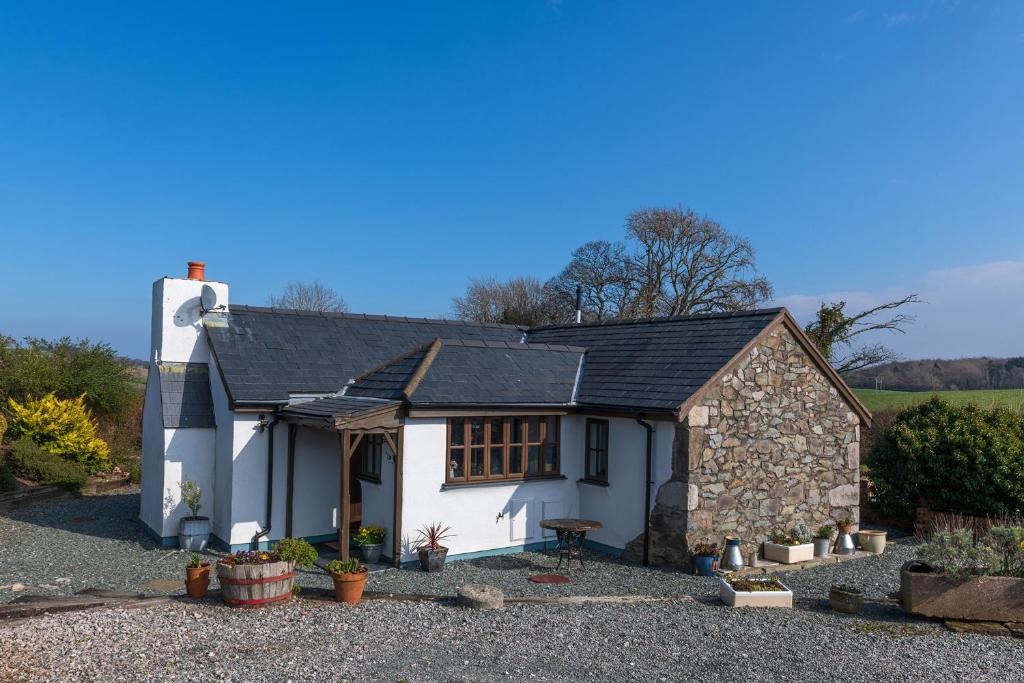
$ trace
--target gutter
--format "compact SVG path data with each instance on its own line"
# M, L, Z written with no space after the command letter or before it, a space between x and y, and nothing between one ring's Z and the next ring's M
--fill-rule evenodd
M268 536L272 528L271 522L272 518L274 455L274 429L280 417L276 414L269 420L261 416L258 429L261 434L265 429L268 433L267 456L267 480L265 526L252 537L250 544L253 551L258 550L258 544L260 539Z
M651 489L653 485L652 476L652 452L653 426L649 423L644 421L642 413L637 415L636 422L646 429L646 466L644 502L644 518L643 522L644 538L642 561L643 566L649 566L650 532L650 521Z

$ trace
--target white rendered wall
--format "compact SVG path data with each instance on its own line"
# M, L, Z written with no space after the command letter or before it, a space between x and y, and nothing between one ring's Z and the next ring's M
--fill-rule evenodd
M162 419L162 410L159 384L160 380L158 371L155 365L151 363L148 371L143 414L140 513L140 520L158 535L162 535L163 523L163 498L162 494L164 478L164 433Z
M179 529L179 520L192 513L182 501L180 485L185 479L197 482L202 493L202 508L199 515L211 516L214 497L214 463L212 458L216 430L212 428L190 428L186 429L164 429L165 445L162 489L163 509L162 528L158 529L162 537L177 536Z
M571 455L562 452L566 479L544 480L496 485L492 484L442 489L445 479L447 431L445 418L411 418L406 420L404 431L404 478L402 529L403 562L415 559L415 537L418 529L433 522L439 522L452 527L453 537L446 542L450 555L455 555L518 546L544 541L538 523L543 517L578 516L576 482L579 470L571 465Z
M294 470L293 537L321 536L338 532L338 508L340 496L340 472L341 460L340 441L337 433L300 426L296 436ZM281 505L286 505L283 497Z
M362 526L375 524L386 529L387 533L384 543L383 553L387 556L392 556L393 521L394 517L394 480L395 474L394 455L385 441L382 451L381 464L381 480L379 484L363 479L359 480L362 494ZM353 468L358 466L355 455L352 464Z
M266 509L268 438L270 430L265 428L261 433L257 427L260 417L258 413L236 413L230 427L232 431L232 463L230 529L229 538L223 539L231 545L246 544L264 526ZM287 427L285 423L279 423L274 431L275 447L273 533L260 541L283 538L284 516L283 504L286 489ZM261 414L268 419L272 417L271 412Z
M154 282L153 291L152 341L157 361L205 363L210 358L205 329L201 323L200 294L204 285L208 285L217 293L218 304L228 304L228 284L219 282L171 278L163 278ZM150 360L155 359L151 353Z
M581 517L601 521L604 529L588 534L588 539L616 548L624 548L627 543L643 532L644 520L644 481L646 474L646 430L632 418L607 418L609 423L609 487L578 483ZM646 420L655 428L652 446L652 478L655 482L651 492L651 503L653 508L654 496L659 486L671 477L671 463L675 426L673 422ZM578 422L579 443L573 445L582 465L584 449L583 432L586 416L573 416L573 420Z

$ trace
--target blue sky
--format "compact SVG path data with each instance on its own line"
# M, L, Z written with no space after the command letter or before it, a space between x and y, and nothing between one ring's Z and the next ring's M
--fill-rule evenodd
M319 279L342 293L354 311L438 316L472 276L553 275L584 240L621 237L624 216L640 207L687 205L751 239L781 301L805 319L822 298L841 296L863 306L914 290L922 293L918 325L891 342L908 357L1023 354L1024 321L1024 3L611 3L553 2L433 4L249 3L228 8L204 3L3 3L0 15L0 332L17 336L89 336L139 358L147 352L150 282L165 274L183 275L187 259L206 260L209 277L230 282L233 302L260 304L289 280Z

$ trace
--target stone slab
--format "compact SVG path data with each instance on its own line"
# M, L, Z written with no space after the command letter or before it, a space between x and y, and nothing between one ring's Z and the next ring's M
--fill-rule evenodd
M500 609L504 603L504 596L501 590L494 586L479 584L468 584L458 589L456 599L457 605L473 609Z

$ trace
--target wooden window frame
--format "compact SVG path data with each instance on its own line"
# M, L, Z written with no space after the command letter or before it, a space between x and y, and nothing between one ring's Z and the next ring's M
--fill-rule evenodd
M607 419L587 418L585 424L584 478L585 481L606 485L608 485L610 425ZM601 477L596 471L591 469L591 456L593 452L595 461L603 455L605 467L605 476ZM599 432L598 444L592 444L591 437L591 425L597 425ZM601 432L603 431L604 448L600 448Z
M381 483L381 475L383 464L383 454L384 438L382 434L365 434L358 447L358 464L357 477L376 483ZM376 472L371 465L375 460L376 466ZM367 462L372 463L369 468Z
M504 416L490 416L451 416L446 419L445 484L479 484L507 481L512 482L561 477L560 440L560 415ZM474 475L472 467L472 451L479 448L483 450L483 475ZM502 471L501 475L491 474L492 449L501 448ZM463 420L462 445L452 446L453 420ZM492 423L496 420L502 420L502 443L491 443ZM520 472L510 473L511 450L517 446L520 450ZM545 472L545 446L554 446L554 471ZM480 420L483 436L482 444L472 444L472 425L475 420ZM538 449L537 471L533 473L527 471L529 463L529 450L532 446ZM462 458L463 477L452 477L452 458ZM538 419L537 439L530 439L530 419ZM520 420L521 434L515 439L511 431L512 420Z

